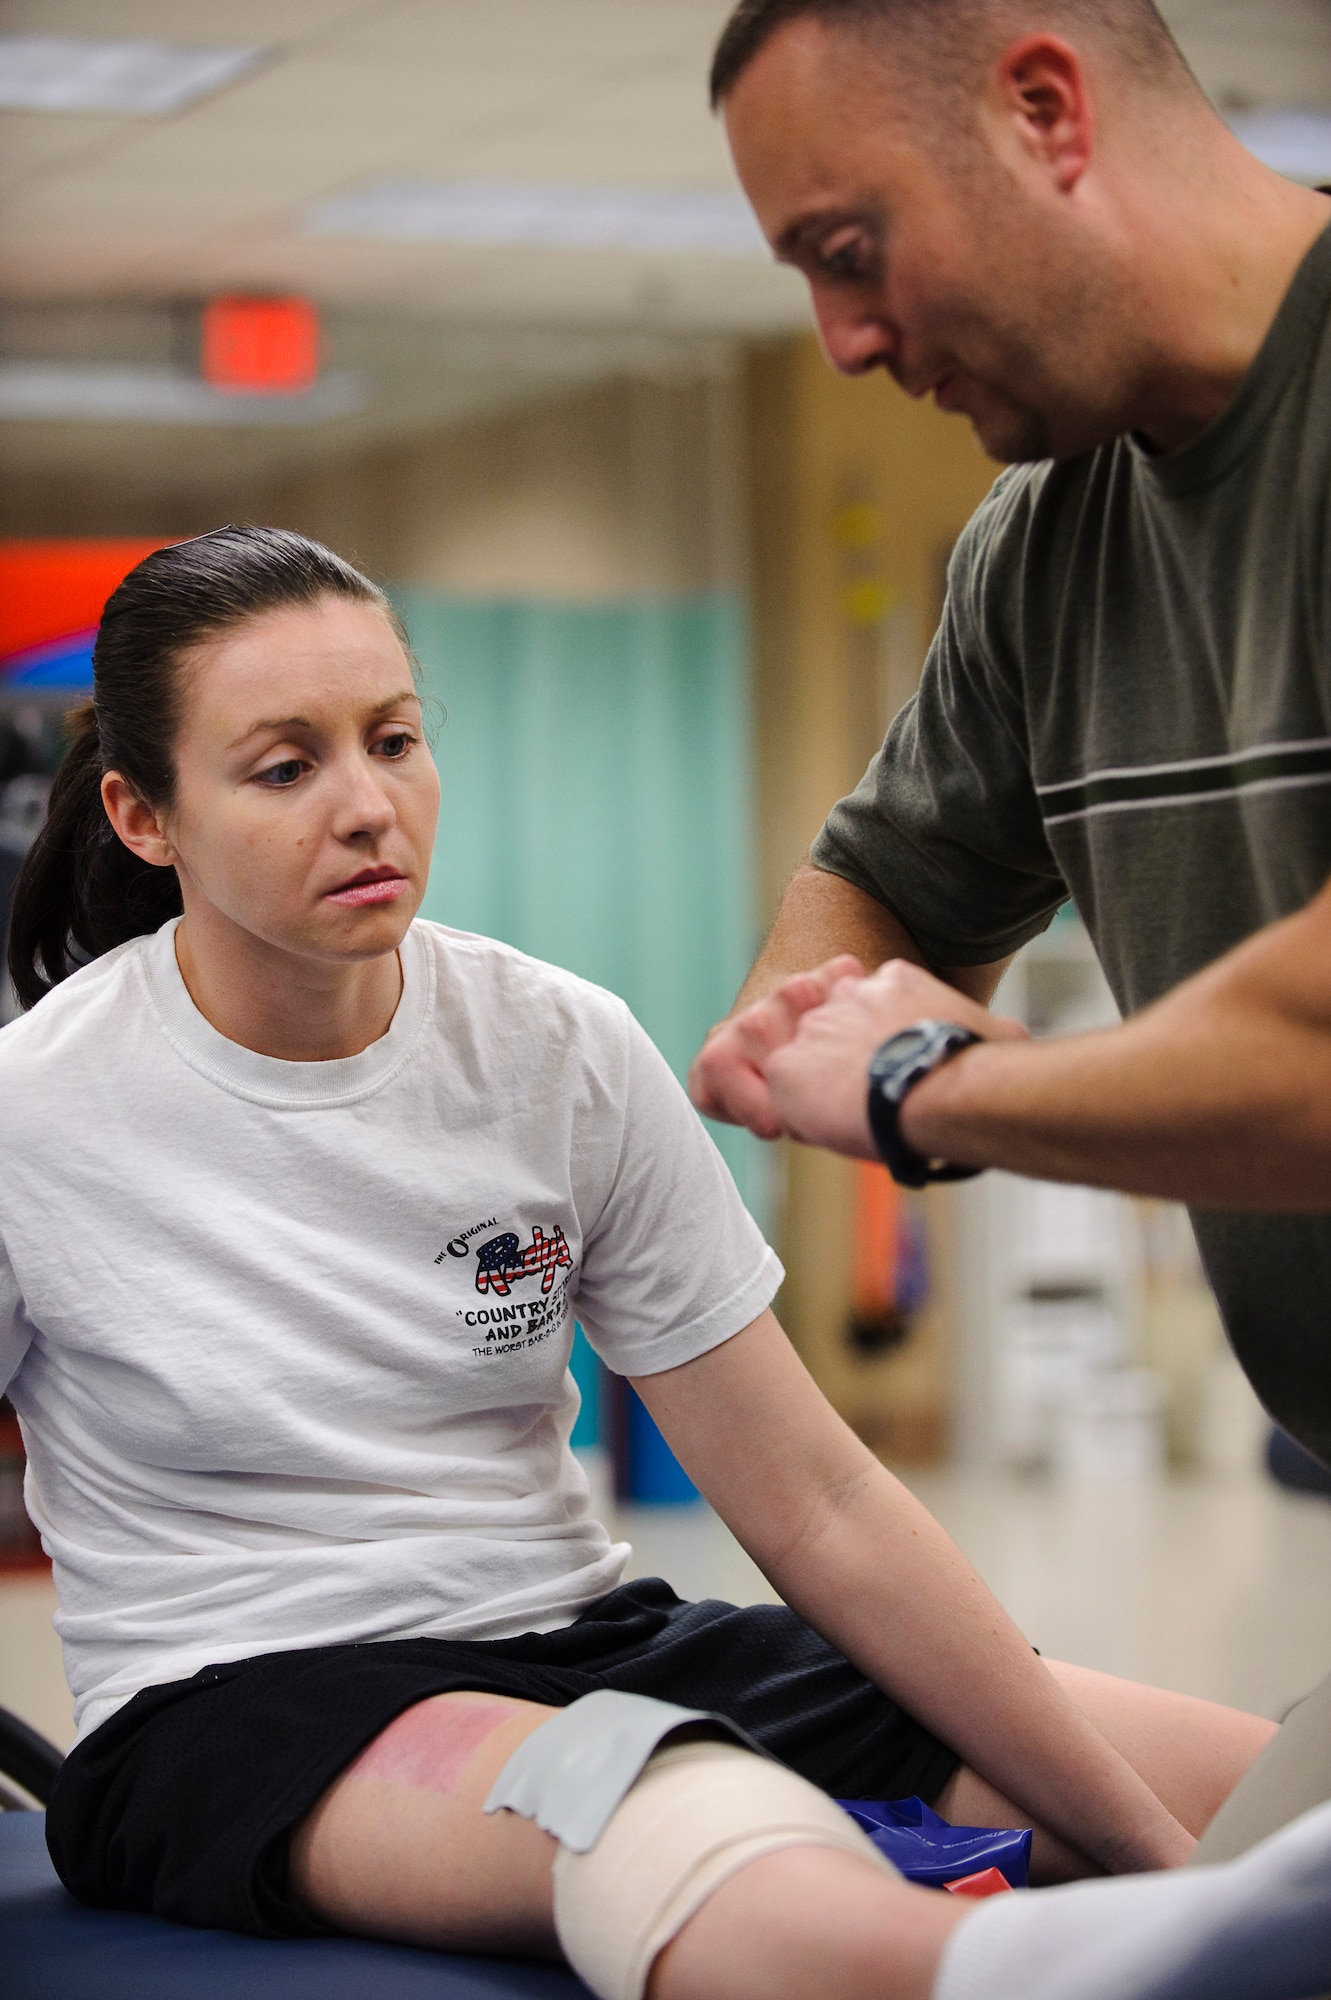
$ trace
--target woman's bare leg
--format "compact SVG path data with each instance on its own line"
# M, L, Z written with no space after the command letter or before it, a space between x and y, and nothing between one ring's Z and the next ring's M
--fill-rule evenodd
M557 1842L533 1823L506 1811L485 1816L481 1807L495 1778L521 1741L556 1711L536 1704L458 1692L423 1701L398 1716L339 1777L293 1835L290 1851L291 1882L298 1896L316 1915L344 1930L427 1946L511 1952L516 1955L556 1956L551 1873Z
M1078 1706L1139 1773L1174 1816L1193 1834L1198 1836L1276 1730L1274 1723L1221 1705L1052 1660L1046 1664ZM935 1802L935 1810L956 1824L1030 1826L1031 1819L971 1769L961 1768ZM1038 1826L1032 1850L1032 1878L1042 1884L1100 1872L1095 1865Z
M348 1931L429 1946L557 1957L553 1918L553 1838L512 1813L483 1814L483 1799L517 1745L554 1711L534 1704L474 1694L449 1694L418 1704L396 1719L332 1786L292 1838L292 1885L315 1914ZM764 1855L723 1883L657 1961L650 2000L888 2000L927 2000L943 1942L967 1911L952 1899L914 1888L852 1857L812 1846ZM1049 1668L1184 1824L1199 1832L1275 1728L1232 1710L1052 1662ZM936 1803L943 1815L962 1824L1019 1825L1030 1821L974 1772L962 1768ZM1045 1881L1095 1872L1084 1859L1036 1829L1035 1875Z
M449 1694L418 1704L396 1719L335 1783L292 1837L291 1878L297 1894L316 1915L347 1931L426 1946L556 1957L552 1887L555 1840L512 1812L484 1815L481 1803L513 1749L554 1711L532 1704L473 1694ZM659 1958L649 2000L927 2000L942 1943L967 1909L952 1898L916 1888L854 1856L811 1846L762 1855L720 1886Z
M648 1990L648 2000L825 2000L929 2000L943 1946L954 1927L977 1905L885 1875L864 1862L826 1848L790 1848L759 1857L722 1884L659 1957Z

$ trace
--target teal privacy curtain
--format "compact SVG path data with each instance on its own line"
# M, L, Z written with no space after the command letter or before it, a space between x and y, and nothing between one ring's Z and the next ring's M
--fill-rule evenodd
M709 1025L726 1011L755 951L755 836L744 617L740 601L728 595L587 604L454 598L403 588L394 594L422 668L427 696L438 705L435 750L444 795L432 873L423 916L491 935L606 986L624 998L680 1078ZM758 1221L766 1221L765 1157L758 1142L729 1128L712 1129Z

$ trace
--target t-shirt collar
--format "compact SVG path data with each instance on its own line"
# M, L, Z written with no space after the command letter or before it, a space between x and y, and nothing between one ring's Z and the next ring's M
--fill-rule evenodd
M224 1037L195 1006L180 971L175 952L175 932L181 919L175 917L142 944L140 963L151 1000L168 1040L190 1066L233 1095L278 1107L315 1108L347 1104L381 1089L413 1054L434 1000L434 960L417 925L411 925L401 946L402 992L389 1028L383 1036L355 1056L324 1061L293 1062L262 1055Z
M1214 484L1245 456L1264 434L1275 406L1287 391L1300 364L1311 355L1331 309L1331 222L1305 254L1258 351L1233 398L1217 418L1193 441L1170 453L1152 455L1133 438L1125 440L1141 468L1168 494L1183 494Z

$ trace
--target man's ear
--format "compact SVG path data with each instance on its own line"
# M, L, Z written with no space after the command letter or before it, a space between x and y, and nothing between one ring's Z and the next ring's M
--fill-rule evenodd
M1095 133L1095 117L1084 61L1070 43L1053 34L1033 33L1014 40L1003 51L992 69L985 95L984 114L1006 152L1014 146L1028 162L1044 169L1060 192L1070 193L1090 163Z
M101 795L106 813L115 832L127 848L142 860L154 866L168 867L174 865L176 853L164 830L158 813L142 800L120 773L111 770L101 779Z

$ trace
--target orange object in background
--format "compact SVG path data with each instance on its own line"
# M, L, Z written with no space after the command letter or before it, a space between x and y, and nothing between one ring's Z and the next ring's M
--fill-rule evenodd
M259 298L236 295L220 297L203 308L201 374L211 386L226 391L256 393L299 393L310 389L317 379L319 363L319 323L317 311L309 301L299 297Z
M955 1895L979 1899L1002 1893L1013 1893L1012 1886L997 1868L992 1866L982 1871L948 1882L943 1886L947 1892Z
M882 1353L898 1345L905 1336L906 1325L899 1296L899 1281L904 1228L907 1222L902 1191L883 1164L861 1160L856 1165L856 1188L853 1273L847 1336L853 1349L864 1354Z
M861 1160L856 1167L857 1185L852 1304L856 1313L868 1317L893 1309L897 1302L897 1273L902 1227L902 1191L883 1164Z
M856 1189L851 1296L846 1332L850 1347L868 1356L899 1346L908 1336L912 1318L927 1305L930 1289L927 1245L922 1212L879 1162L861 1161L856 1163Z

